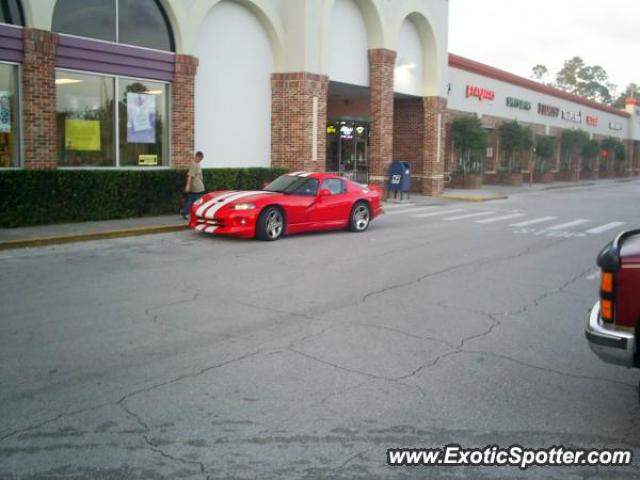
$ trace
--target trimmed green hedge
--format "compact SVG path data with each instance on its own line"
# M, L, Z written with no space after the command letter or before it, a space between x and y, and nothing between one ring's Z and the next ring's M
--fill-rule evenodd
M12 170L0 171L0 227L13 227L42 224L101 220L170 214L178 212L186 177L186 170L167 169L146 171L136 170ZM269 181L284 173L283 169L257 168L203 169L206 191L226 189L262 189L264 182Z

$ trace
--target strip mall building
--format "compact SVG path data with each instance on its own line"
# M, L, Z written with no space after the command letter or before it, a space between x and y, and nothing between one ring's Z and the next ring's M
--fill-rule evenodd
M448 176L456 167L456 153L447 133L453 117L476 113L490 133L490 147L486 150L485 181L490 182L500 166L499 124L516 119L539 135L559 137L565 129L582 128L593 138L615 137L624 142L627 152L623 175L640 174L640 107L630 101L625 112L613 109L447 53L448 0L5 0L0 3L0 168L137 169L180 168L187 165L195 149L205 151L204 167L281 167L289 169L338 171L372 183L384 183L391 160L408 160L411 164L414 189L428 195L440 193ZM581 166L563 173L560 152L551 168L559 178L577 178L582 175Z

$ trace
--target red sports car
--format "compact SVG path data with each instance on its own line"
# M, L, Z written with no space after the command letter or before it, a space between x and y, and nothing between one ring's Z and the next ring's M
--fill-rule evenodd
M380 191L366 187L332 174L303 172L294 172L279 177L260 191L219 191L206 194L191 207L189 227L201 231L208 233L258 239L270 241L276 240L284 234L292 234L301 232L348 228L352 231L359 232L366 230L371 220L383 213Z

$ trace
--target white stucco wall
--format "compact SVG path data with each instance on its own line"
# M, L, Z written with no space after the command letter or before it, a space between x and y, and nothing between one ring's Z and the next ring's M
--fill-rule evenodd
M580 128L588 132L622 139L627 137L628 127L628 120L624 117L593 108L577 103L484 76L456 68L450 68L448 77L451 84L451 92L448 97L448 109L457 110L509 119L514 119L524 122L563 128ZM538 103L555 107L572 112L580 112L582 116L582 123L575 123L562 118L562 111L557 118L538 114ZM495 91L495 97L493 101L483 100L473 97L466 97L466 89L467 85L475 86ZM532 103L529 111L507 106L506 101L507 96ZM586 115L598 117L598 126L591 126L586 123ZM609 123L620 125L620 130L610 129Z
M195 105L195 148L205 152L204 167L249 167L270 165L270 130L271 98L270 77L274 64L269 39L260 22L250 10L234 2L226 1L217 4L205 16L196 40L196 54L200 61L196 82Z
M424 90L423 81L423 51L421 39L415 24L410 18L406 18L402 24L398 40L398 46L395 71L394 72L394 91L418 96L422 96Z
M327 40L328 58L328 75L331 80L362 86L369 86L369 78L368 43L367 29L359 7L354 0L335 0L329 19L329 27Z

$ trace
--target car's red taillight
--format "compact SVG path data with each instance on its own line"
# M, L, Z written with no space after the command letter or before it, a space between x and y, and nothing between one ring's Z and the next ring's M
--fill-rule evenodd
M603 271L602 270L600 288L600 314L603 321L610 323L614 322L615 298L615 274L611 272Z

